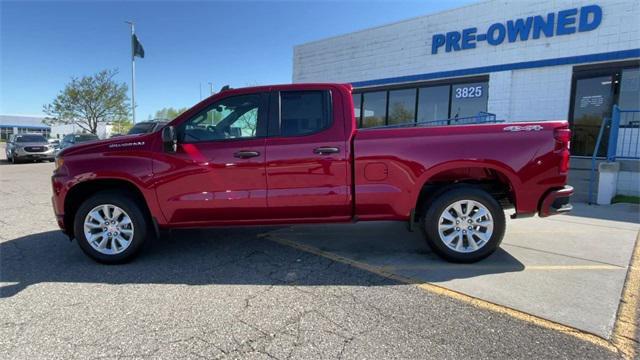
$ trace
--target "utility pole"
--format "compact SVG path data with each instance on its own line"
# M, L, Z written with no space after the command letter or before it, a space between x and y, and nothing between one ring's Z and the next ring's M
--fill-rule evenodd
M214 91L213 93L213 84L212 82L208 82L210 89L210 95L213 95Z

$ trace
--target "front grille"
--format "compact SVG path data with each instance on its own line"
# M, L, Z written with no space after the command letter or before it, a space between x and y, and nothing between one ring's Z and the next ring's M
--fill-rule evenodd
M46 151L46 147L42 146L28 146L30 147L26 147L23 149L27 152L42 152Z

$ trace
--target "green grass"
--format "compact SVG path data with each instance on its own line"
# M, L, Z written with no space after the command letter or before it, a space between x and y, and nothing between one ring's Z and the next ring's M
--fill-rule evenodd
M640 197L636 196L621 195L617 195L612 199L612 203L627 203L640 204Z

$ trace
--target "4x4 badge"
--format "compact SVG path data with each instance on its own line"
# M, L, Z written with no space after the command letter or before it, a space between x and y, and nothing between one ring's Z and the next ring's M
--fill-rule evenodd
M543 129L543 126L539 125L531 125L521 126L515 125L513 126L508 126L504 128L503 127L503 131L519 132L520 131L539 131Z

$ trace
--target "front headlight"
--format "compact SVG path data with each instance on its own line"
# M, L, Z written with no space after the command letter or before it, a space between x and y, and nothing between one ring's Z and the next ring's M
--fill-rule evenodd
M62 157L58 156L56 156L55 159L55 170L56 170L60 169L63 165L64 163L64 159Z

